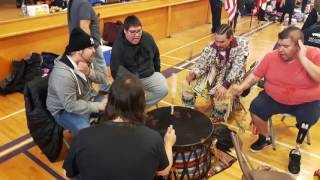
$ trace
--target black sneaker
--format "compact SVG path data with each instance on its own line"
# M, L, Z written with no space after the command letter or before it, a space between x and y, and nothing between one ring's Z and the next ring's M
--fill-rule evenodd
M289 162L288 169L290 173L294 174L298 174L300 171L300 163L301 157L300 152L294 149L292 149L289 154Z
M266 147L272 144L271 139L271 137L269 137L268 141L267 138L264 136L259 134L259 137L257 141L253 143L250 147L250 150L253 152L258 152L265 148Z

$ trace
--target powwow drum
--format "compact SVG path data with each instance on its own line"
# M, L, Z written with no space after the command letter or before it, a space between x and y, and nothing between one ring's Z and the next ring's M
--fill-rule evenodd
M212 143L213 127L211 123L209 118L202 113L196 110L188 108L183 107L175 106L173 115L170 114L171 111L171 107L163 107L153 110L148 113L148 117L147 126L148 126L158 131L163 137L165 134L168 126L172 124L174 129L176 133L177 139L176 143L173 148L173 166L170 171L168 178L171 179L200 179L205 177L211 165L211 158L210 147Z

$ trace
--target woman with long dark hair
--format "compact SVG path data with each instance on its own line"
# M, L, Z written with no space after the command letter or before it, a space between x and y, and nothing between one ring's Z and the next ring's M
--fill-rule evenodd
M172 165L172 147L176 140L175 130L170 126L167 131L163 140L159 133L145 126L144 121L145 96L142 83L139 78L134 75L128 74L116 79L110 88L109 99L106 108L104 117L100 125L82 130L75 137L63 166L68 177L78 177L82 179L153 179L155 175L167 175Z

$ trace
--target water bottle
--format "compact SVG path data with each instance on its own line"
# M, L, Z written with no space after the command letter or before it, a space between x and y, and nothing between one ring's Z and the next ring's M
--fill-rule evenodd
M27 7L25 3L25 0L22 0L21 9L23 16L27 16L28 15L27 11Z

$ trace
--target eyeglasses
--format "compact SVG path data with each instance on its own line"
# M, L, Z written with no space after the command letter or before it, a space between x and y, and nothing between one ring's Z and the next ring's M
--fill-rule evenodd
M142 29L137 29L139 30L128 30L129 33L133 35L134 34L141 34L142 33Z

